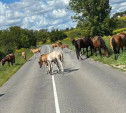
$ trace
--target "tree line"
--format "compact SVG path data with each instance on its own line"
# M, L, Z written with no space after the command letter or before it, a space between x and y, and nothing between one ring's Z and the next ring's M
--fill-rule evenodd
M61 30L56 29L52 29L49 33L49 31L45 29L38 30L34 30L22 29L22 28L18 26L14 26L12 27L11 27L5 30L0 30L0 59L7 54L15 52L15 50L23 48L29 48L33 46L36 47L38 42L41 41L42 43L46 43L47 40L51 40L49 41L54 42L57 40L61 40L67 37L65 33Z

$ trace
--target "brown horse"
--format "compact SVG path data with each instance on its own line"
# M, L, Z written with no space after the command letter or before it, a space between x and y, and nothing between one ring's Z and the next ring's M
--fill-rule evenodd
M101 36L95 36L92 40L93 42L94 50L96 54L97 57L97 49L99 50L99 54L101 55L102 58L102 54L101 49L104 49L105 54L108 58L109 54L108 49L106 45L104 40L103 40Z
M24 58L25 62L27 61L26 54L26 52L22 52L22 57Z
M12 65L15 63L15 55L13 54L9 54L1 60L1 64L3 67L6 61L8 62L8 66L10 66L10 61Z
M94 49L92 40L89 38L80 38L76 40L74 39L72 39L72 43L75 47L76 51L77 59L81 58L82 59L80 55L81 48L86 48L86 55L88 59L88 47L90 47L91 53L92 56L93 54L92 50Z
M126 34L122 33L120 33L120 34L112 36L110 39L110 45L114 52L115 58L116 61L118 59L118 55L120 52L120 47L123 51L123 47L126 46Z
M36 49L31 49L31 53L32 51L34 53L34 57L38 52L40 55L40 49L38 48Z
M65 48L69 49L70 52L69 46L66 44L62 45L59 45L59 47L63 50Z
M58 47L62 45L62 42L60 40L59 42L51 44L51 46L54 50L55 47Z

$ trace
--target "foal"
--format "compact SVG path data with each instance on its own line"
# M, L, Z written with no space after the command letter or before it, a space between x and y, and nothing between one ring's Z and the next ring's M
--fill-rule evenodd
M53 62L57 65L58 73L60 71L64 72L63 65L62 67L63 57L63 53L61 51L57 50L58 51L54 51L50 53L41 55L41 56L38 63L39 63L41 69L43 63L44 63L46 68L48 68L47 73L48 73L52 74L53 70L52 69L52 62ZM60 63L60 67L59 65Z

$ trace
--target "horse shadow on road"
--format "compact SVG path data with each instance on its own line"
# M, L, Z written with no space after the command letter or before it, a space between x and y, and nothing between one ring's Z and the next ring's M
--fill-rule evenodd
M72 69L72 68L67 68L67 69L64 69L64 73L61 73L62 74L64 75L64 74L72 73L72 72L78 71L79 69ZM53 75L56 75L57 74L57 70L54 70ZM60 74L60 73L59 74Z
M0 98L5 95L6 94L0 94Z
M65 74L66 73L69 73L74 72L80 70L78 69L66 68L68 69L64 69Z

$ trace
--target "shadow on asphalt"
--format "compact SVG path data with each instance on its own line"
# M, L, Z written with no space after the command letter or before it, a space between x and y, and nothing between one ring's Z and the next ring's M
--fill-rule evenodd
M58 73L57 70L54 70L52 74L54 75L58 74L62 74L62 75L70 73L76 71L80 70L78 69L66 68L68 69L64 69L64 73L60 73L62 72Z
M80 70L78 69L66 68L68 69L64 69L64 72L69 73Z
M0 98L1 97L6 94L0 94Z

